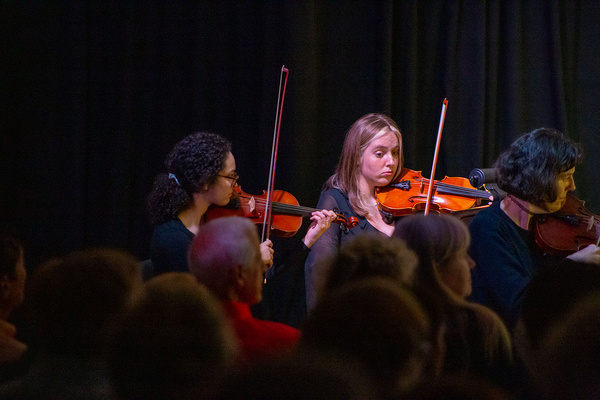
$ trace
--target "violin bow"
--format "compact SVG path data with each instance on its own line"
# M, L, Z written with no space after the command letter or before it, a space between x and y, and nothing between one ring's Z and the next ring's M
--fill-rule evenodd
M269 176L269 182L267 188L267 197L265 205L265 211L263 227L261 238L261 243L270 237L273 196L273 191L277 156L281 123L281 119L287 82L289 71L285 66L282 66L281 70L279 86L277 107L274 130L272 148ZM282 88L282 82L283 84L283 91Z
M435 183L434 179L441 140L441 137L444 124L445 118L448 102L446 97L443 102L438 130L437 139L435 149L430 180L429 181L429 185L427 199L425 208L424 215L428 215L431 202L433 195Z

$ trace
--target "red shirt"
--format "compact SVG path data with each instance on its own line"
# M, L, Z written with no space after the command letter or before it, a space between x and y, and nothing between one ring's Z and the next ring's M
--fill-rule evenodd
M246 362L253 362L262 358L284 354L289 352L294 348L298 341L300 336L300 330L281 323L256 319L251 314L250 308L247 304L233 301L223 301L222 305L235 331L240 347L242 360Z

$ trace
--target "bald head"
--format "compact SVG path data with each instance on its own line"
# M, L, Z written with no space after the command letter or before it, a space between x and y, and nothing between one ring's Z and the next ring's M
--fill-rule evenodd
M237 300L249 303L255 303L261 300L262 286L262 272L263 264L260 257L259 240L255 225L249 219L235 216L215 219L208 222L200 227L192 243L189 254L189 267L192 274L218 297L222 299ZM257 278L261 284L256 284Z

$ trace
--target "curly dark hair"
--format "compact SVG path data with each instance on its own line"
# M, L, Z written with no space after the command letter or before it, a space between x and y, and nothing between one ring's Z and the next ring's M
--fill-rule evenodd
M514 141L508 150L501 154L495 164L497 171L497 183L500 188L508 193L538 206L544 203L555 201L557 196L556 189L556 181L559 174L580 164L583 158L583 151L579 145L570 141L562 132L551 128L539 128L525 134Z
M231 142L217 134L205 132L198 132L189 135L176 144L169 154L165 162L167 172L159 174L155 179L152 190L147 200L147 204L151 223L158 224L176 217L179 212L190 206L193 200L192 194L203 190L203 186L212 184L217 179L217 175L223 167L228 154L231 150Z

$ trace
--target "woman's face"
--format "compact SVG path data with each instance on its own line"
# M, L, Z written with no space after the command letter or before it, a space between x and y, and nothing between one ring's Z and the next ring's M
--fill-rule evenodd
M575 167L570 169L559 174L556 181L556 189L557 197L555 201L553 202L544 203L544 208L550 213L558 211L563 207L566 201L567 193L576 189L573 177L575 171Z
M372 141L365 150L361 157L360 164L360 179L362 183L368 185L369 190L376 187L385 186L390 183L398 168L399 164L400 145L397 136L387 128L384 128L387 132Z
M462 298L465 298L471 294L472 290L471 269L475 268L475 262L468 254L466 247L455 253L455 254L444 268L439 269L439 273L443 283L451 290Z
M207 188L209 189L205 193L206 199L212 204L223 206L228 204L233 194L233 189L237 184L237 176L235 159L232 153L230 151L226 158L224 166L221 171L219 171L216 181Z

